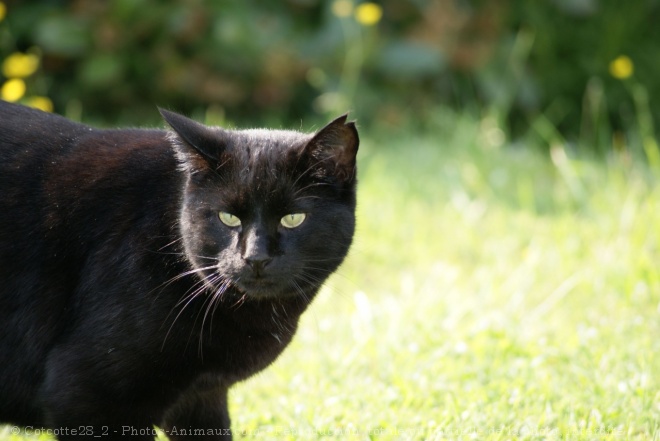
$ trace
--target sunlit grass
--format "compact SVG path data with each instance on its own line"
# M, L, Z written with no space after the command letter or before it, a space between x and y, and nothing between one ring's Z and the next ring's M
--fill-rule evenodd
M230 397L234 431L237 439L458 440L652 440L660 427L660 313L660 180L643 165L622 155L596 162L572 157L557 146L551 155L534 147L485 146L479 123L460 118L449 128L418 134L366 133L361 149L359 225L355 246L346 264L325 288L302 320L299 333L289 349L271 368L233 389Z

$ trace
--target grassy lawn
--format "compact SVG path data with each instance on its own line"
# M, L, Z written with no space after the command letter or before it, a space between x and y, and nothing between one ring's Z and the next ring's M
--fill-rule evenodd
M417 135L365 136L361 150L359 228L352 254L303 319L296 341L270 369L233 389L230 398L236 439L281 440L335 439L358 440L657 440L660 424L660 175L623 154L604 160L575 159L558 146L549 154L522 146L495 147L498 133L471 121L458 119L452 128ZM0 440L19 440L5 431Z

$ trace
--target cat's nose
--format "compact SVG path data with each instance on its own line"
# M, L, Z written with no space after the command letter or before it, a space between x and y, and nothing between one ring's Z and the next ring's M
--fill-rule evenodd
M265 268L273 259L268 251L268 236L263 230L256 227L252 227L245 232L244 241L244 249L243 258L246 263L250 266L258 277Z
M246 262L252 269L256 274L260 274L265 268L272 260L272 258L264 256L256 256L244 259Z

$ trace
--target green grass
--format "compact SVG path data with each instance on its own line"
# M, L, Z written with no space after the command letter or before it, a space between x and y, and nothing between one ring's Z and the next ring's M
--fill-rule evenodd
M277 440L345 439L350 440L657 440L660 427L660 190L660 178L643 165L622 154L601 161L571 158L558 146L551 156L525 146L483 147L494 134L482 123L456 117L447 127L420 133L366 135L361 148L359 216L357 239L349 259L304 316L297 337L282 357L269 369L231 390L230 401L236 439ZM5 433L1 440L19 440Z

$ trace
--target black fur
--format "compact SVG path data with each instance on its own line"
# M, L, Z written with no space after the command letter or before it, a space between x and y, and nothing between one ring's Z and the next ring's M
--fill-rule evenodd
M160 111L172 130L97 130L57 116L0 101L0 422L58 429L60 440L104 434L104 438L154 438L149 432L153 425L178 431L181 440L181 428L202 429L205 438L213 439L228 435L227 388L267 367L290 342L300 317L324 281L344 259L354 234L355 186L355 157L359 142L355 125L340 117L315 134L262 130L231 131L208 127L171 112ZM290 213L306 213L304 222L296 228L284 228L279 219ZM242 225L231 228L219 220L220 211L238 216Z

